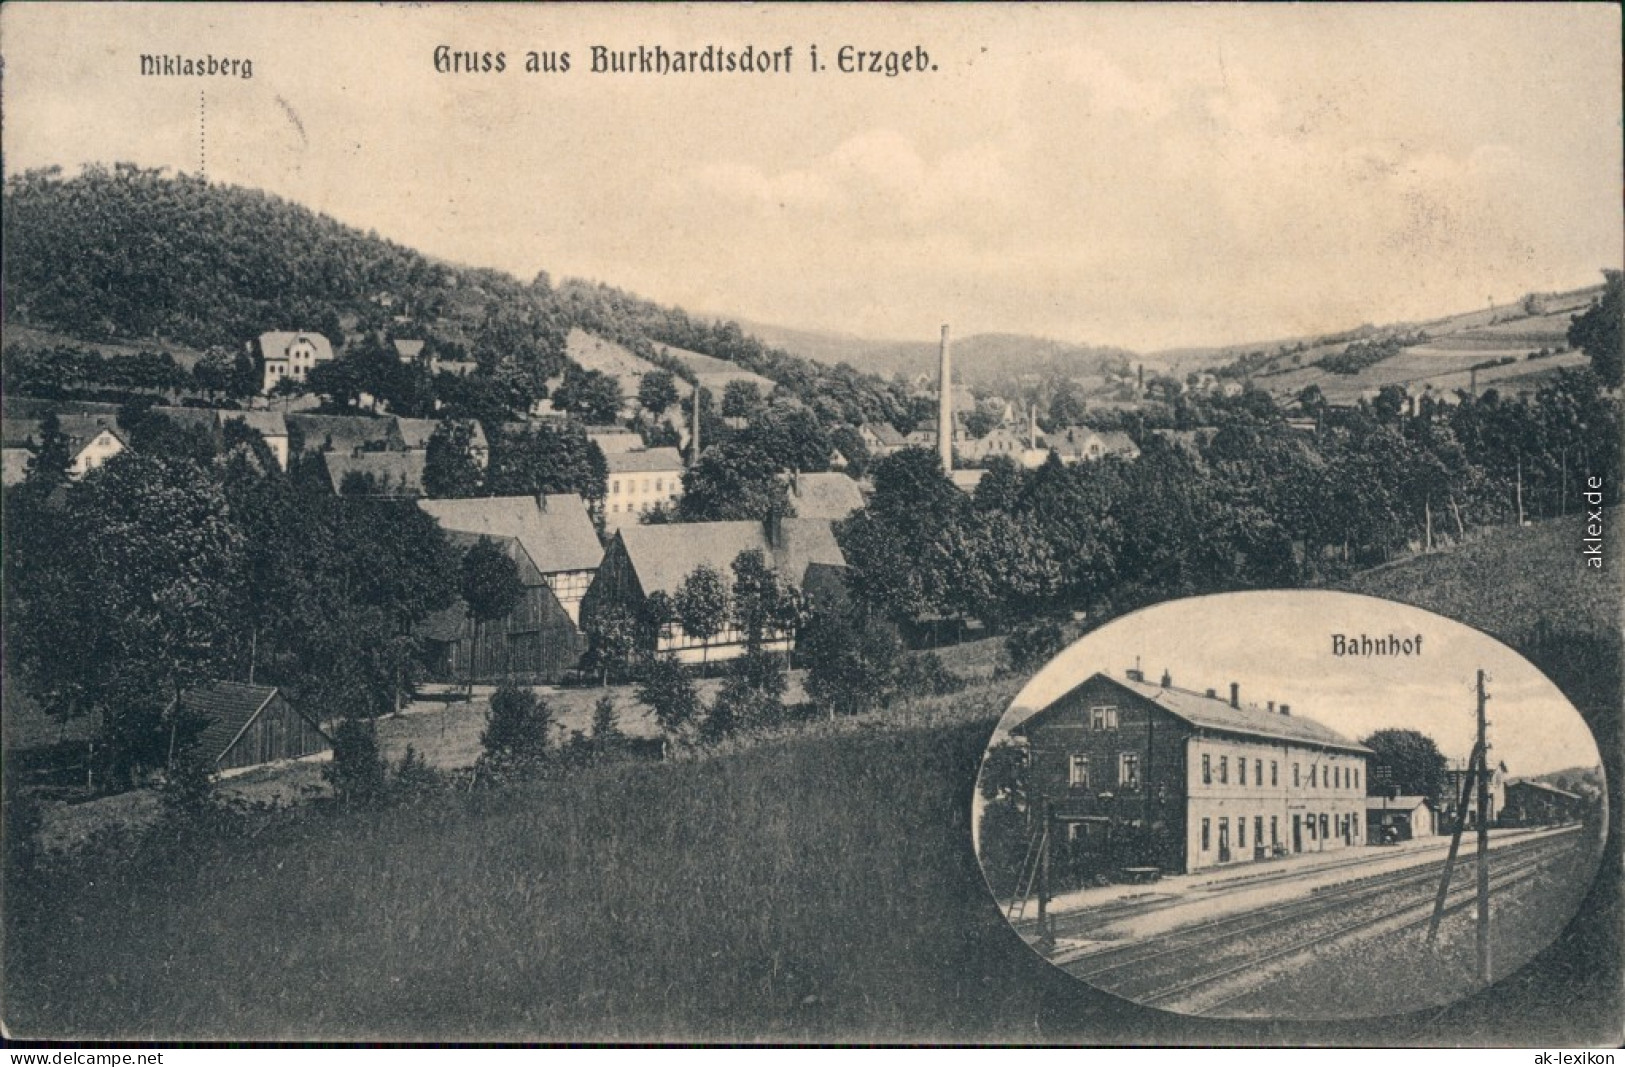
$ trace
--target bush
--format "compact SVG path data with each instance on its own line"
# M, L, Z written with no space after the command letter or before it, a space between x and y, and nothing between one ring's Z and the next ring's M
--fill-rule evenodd
M1011 633L1006 641L1005 653L1010 669L1019 674L1034 673L1057 654L1065 644L1065 634L1058 624L1051 622L1042 622Z
M370 722L357 719L345 719L334 732L333 761L322 768L322 777L332 788L341 801L371 802L381 795L385 786L385 764L379 752L375 730Z
M489 708L486 727L481 736L483 752L476 766L476 774L498 780L528 775L540 769L546 760L553 717L550 707L531 690L505 683L493 694Z
M660 727L669 736L680 736L686 734L699 722L703 709L693 682L686 670L675 658L668 656L655 659L647 665L637 691L638 700L651 708Z
M896 693L903 697L948 695L962 691L967 685L966 680L948 669L935 651L907 656L902 662L896 678Z
M429 765L413 746L409 744L394 774L394 786L397 791L404 794L417 794L435 791L442 785L442 778L438 771Z

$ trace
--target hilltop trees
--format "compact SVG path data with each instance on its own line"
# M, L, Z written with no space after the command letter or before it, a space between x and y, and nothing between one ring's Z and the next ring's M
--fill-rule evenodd
M1619 271L1604 271L1605 286L1603 295L1582 314L1574 318L1567 334L1568 344L1585 352L1592 359L1592 368L1604 385L1620 387L1625 369L1625 346L1622 342L1622 324L1625 320L1625 299L1621 298L1625 285L1625 276Z

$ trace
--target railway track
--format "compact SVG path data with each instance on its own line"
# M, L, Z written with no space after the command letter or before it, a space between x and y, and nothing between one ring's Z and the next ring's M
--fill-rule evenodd
M1153 938L1089 952L1062 965L1068 972L1108 992L1140 1003L1187 1012L1212 1012L1252 992L1262 971L1290 966L1292 961L1337 943L1424 925L1431 916L1434 896L1443 861L1330 887L1306 897L1242 914L1195 924ZM1575 844L1572 832L1507 846L1492 854L1491 894L1535 877L1549 861ZM1458 860L1458 874L1446 903L1447 914L1473 906L1472 859Z

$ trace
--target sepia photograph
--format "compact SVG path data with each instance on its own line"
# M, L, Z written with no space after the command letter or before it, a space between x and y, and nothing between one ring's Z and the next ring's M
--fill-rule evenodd
M1621 405L1625 230L1620 7L1600 4L15 3L0 7L0 420L3 484L0 589L0 1028L11 1043L226 1043L1612 1047L1625 1040L1621 881Z
M1490 637L1427 612L1342 592L1230 593L1167 603L1115 620L1067 649L1026 684L994 734L978 784L978 851L989 885L1015 929L1056 967L1109 993L1164 1010L1223 1016L1308 1019L1385 1015L1454 1000L1516 970L1558 934L1589 888L1606 834L1606 793L1599 751L1582 718L1541 673ZM1192 681L1231 678L1205 689Z

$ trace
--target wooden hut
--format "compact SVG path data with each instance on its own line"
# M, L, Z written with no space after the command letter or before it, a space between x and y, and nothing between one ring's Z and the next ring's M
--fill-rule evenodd
M318 758L331 752L332 741L315 718L294 707L277 688L219 681L182 692L181 708L204 724L199 740L200 751L211 770L224 776L265 764L294 759Z

